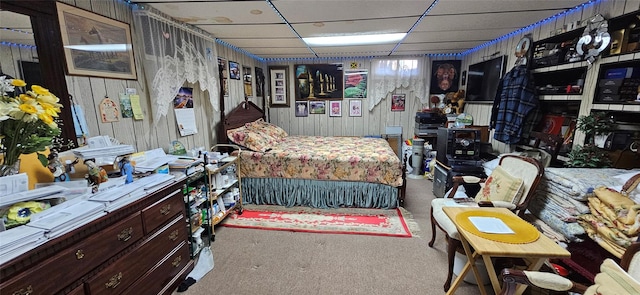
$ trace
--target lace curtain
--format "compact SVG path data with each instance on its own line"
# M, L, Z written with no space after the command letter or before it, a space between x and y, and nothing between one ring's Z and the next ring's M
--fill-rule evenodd
M185 81L192 83L198 82L202 91L208 91L210 102L214 110L219 111L219 94L217 54L214 38L172 20L152 8L134 10L134 17L133 26L136 36L142 45L142 52L135 53L141 55L145 76L151 81L149 85L154 124L158 123L160 117L165 116L171 108L173 100Z
M385 98L390 94L397 89L406 92L413 92L413 95L420 100L423 104L428 102L426 95L428 92L428 85L424 82L428 80L431 66L428 57L421 57L409 58L408 57L393 59L374 59L371 63L370 85L371 85L369 98L369 112Z

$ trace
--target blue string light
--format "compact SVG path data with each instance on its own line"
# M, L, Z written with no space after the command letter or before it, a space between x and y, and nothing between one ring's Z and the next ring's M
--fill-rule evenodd
M580 9L593 5L603 0L591 0L577 6L544 19L532 24L497 38L460 53L440 53L417 55L415 56L444 57L454 57L459 58L491 45L502 41L515 35L534 28L538 27L555 19L569 14L575 12ZM301 61L324 61L330 59L370 59L380 57L378 56L363 56L341 57L319 57L307 44L307 48L317 57L305 58L298 58L294 57L288 58L264 58L251 53L245 50L232 45L220 39L216 38L216 43L220 44L238 52L242 53L262 62ZM301 39L301 36L295 31L291 25L275 7L270 0L265 0L270 7L274 10L297 37ZM430 6L409 30L408 34L422 21L439 0L435 0ZM129 0L117 0L137 8L144 9L144 6L140 5ZM396 51L402 41L400 41L392 50L389 55ZM7 42L1 42L0 44L6 45ZM16 46L22 45L13 43Z

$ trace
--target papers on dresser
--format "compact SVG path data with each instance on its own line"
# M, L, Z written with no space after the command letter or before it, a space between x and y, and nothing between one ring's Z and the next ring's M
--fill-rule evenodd
M166 174L151 174L151 175L141 178L129 184L125 184L105 191L100 191L89 198L90 201L102 203L106 212L111 212L128 204L144 197L149 193L149 190L153 190L161 188L167 184L173 182L175 176Z
M129 145L111 145L111 146L92 148L81 148L73 150L73 152L75 155L84 159L89 159L94 158L97 165L112 165L114 162L116 157L119 156L131 154L135 152L134 146Z
M130 160L135 162L134 166L136 171L141 173L150 172L168 163L173 160L173 157L167 156L162 147L157 149L150 150L143 152L137 153L131 156Z
M4 207L12 205L16 203L25 201L34 200L45 199L53 195L63 192L66 188L62 186L56 185L52 185L50 186L24 191L1 196L0 199L0 207Z
M0 232L0 265L4 264L12 259L21 255L43 244L48 240L45 235L45 230L39 228L24 226L14 228Z
M105 215L104 208L103 204L86 200L80 200L70 206L62 207L54 206L46 211L52 210L50 212L38 220L32 221L25 226L43 229L47 238L52 239L60 236L74 229L90 222Z
M490 217L470 216L469 219L474 226L481 232L495 234L515 234L515 232L504 223L501 219L494 217Z

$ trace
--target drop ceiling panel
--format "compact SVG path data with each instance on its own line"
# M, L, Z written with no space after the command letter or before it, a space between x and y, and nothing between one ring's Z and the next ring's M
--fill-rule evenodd
M338 52L351 54L356 53L362 53L366 55L365 53L377 51L386 52L387 54L394 48L395 44L387 44L383 45L367 45L357 46L339 47L335 46L319 47L311 47L318 54L322 53L324 54L334 52Z
M326 22L320 27L314 23L294 24L291 26L303 37L313 37L339 35L359 33L360 34L385 33L406 33L416 21L413 18L408 19L388 19L383 21L377 20L359 20L332 22Z
M414 32L405 38L404 43L422 43L443 42L466 41L473 41L486 42L494 39L498 36L503 36L514 31L511 29L493 29L491 30L477 29L471 30L454 31L438 32Z
M459 41L455 42L446 42L424 43L411 43L407 44L403 43L398 48L398 50L450 50L454 49L459 48L463 50L469 49L474 47L478 43L471 41Z
M549 12L545 13L539 12L511 12L507 13L476 14L470 17L457 17L438 15L440 16L426 16L421 23L414 29L419 32L458 31L476 29L490 30L497 29L509 29L513 31L534 23L546 17ZM560 11L555 11L550 13L553 14Z
M457 15L481 13L489 13L499 11L535 11L555 9L562 10L574 7L586 1L582 0L510 0L440 0L434 8L430 11L429 15Z
M324 22L351 20L376 19L381 20L393 18L409 18L415 21L429 6L431 1L404 0L400 1L364 0L336 1L309 1L287 0L281 0L277 1L273 1L274 5L285 17L291 23Z
M282 24L278 25L206 25L198 26L202 29L221 39L229 39L238 38L242 39L251 38L274 39L291 38L297 38L288 26Z
M196 25L205 24L264 24L283 23L282 19L276 14L266 1L238 1L216 2L195 2L187 3L179 1L172 2L156 3L150 5L162 12L175 18L180 21Z
M269 48L267 47L279 48L294 47L307 48L306 44L301 40L297 38L277 39L276 38L270 39L249 38L245 39L226 39L225 41L235 46L246 49L251 51L256 48Z

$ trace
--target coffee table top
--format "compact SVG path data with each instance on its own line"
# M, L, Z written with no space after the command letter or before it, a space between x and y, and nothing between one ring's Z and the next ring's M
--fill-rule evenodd
M459 226L456 222L456 216L461 213L471 211L476 211L480 210L488 212L495 212L499 214L508 214L516 216L513 212L505 208L477 207L443 207L443 210L447 215L456 225L460 234L466 239L479 255L483 255L503 257L516 257L525 258L529 257L548 258L571 257L570 252L560 246L550 239L541 234L538 239L533 242L518 244L498 242L483 238L472 233Z

